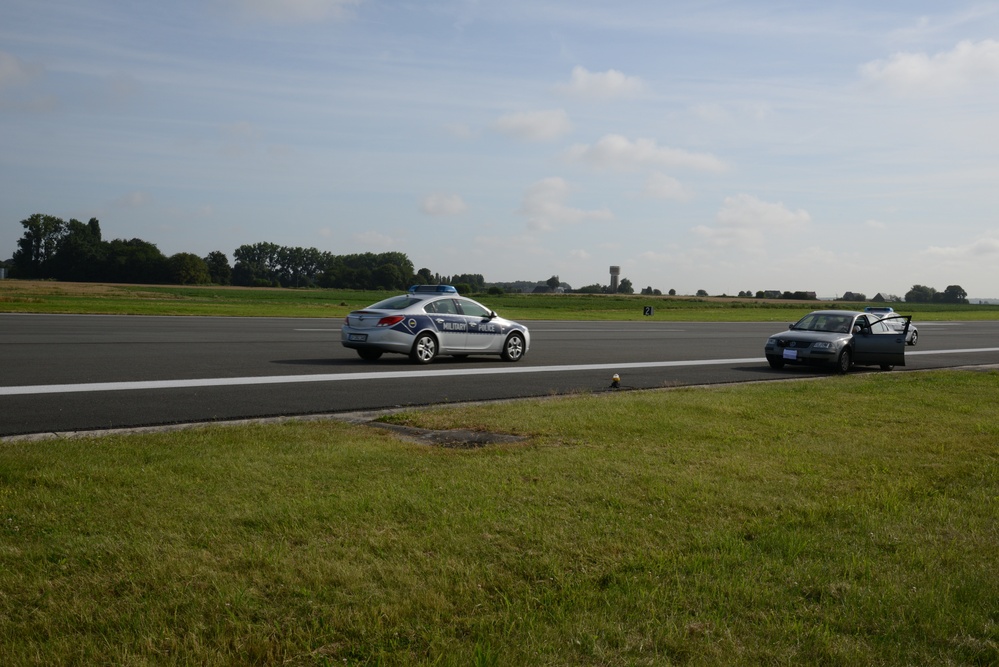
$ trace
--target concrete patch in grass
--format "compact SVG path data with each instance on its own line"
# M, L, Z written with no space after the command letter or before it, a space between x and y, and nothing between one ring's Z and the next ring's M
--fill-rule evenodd
M526 437L514 435L463 429L434 430L381 422L367 422L367 426L388 430L407 440L449 448L466 449L473 449L495 444L502 444L526 441Z

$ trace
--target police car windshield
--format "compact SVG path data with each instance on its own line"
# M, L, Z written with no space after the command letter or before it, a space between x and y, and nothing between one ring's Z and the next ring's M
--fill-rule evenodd
M415 297L411 295L401 295L392 297L376 303L368 307L368 309L389 310L401 310L425 300L424 298Z

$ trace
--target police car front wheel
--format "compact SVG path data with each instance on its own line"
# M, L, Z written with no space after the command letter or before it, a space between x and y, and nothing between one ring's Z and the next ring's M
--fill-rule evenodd
M514 362L518 361L523 357L525 349L525 341L523 336L518 333L512 333L505 341L502 354L502 358L506 361Z
M430 363L435 357L438 351L438 345L436 339L432 334L424 333L417 336L410 354L411 360L417 363L424 364Z

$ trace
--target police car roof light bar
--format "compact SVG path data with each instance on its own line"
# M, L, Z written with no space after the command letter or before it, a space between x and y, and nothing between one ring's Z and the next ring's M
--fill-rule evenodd
M458 292L454 286L448 285L413 285L407 290L411 293L444 293L457 294Z

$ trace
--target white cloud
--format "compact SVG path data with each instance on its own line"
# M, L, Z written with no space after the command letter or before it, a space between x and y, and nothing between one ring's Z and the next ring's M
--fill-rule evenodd
M861 76L870 83L883 86L893 91L904 93L929 94L966 89L977 84L993 85L999 81L999 41L985 40L977 43L968 40L960 42L952 51L938 53L932 56L922 53L896 53L886 60L876 60L860 67Z
M117 199L112 205L122 208L133 209L145 207L151 203L151 198L149 194L141 191L133 191Z
M576 66L572 71L569 83L556 86L557 91L576 96L600 99L608 99L620 97L631 97L639 94L645 90L645 83L638 77L628 76L619 71L612 69L605 72L591 72L580 66Z
M565 180L557 177L551 177L532 185L525 194L523 204L519 212L528 218L528 227L535 231L550 231L560 226L580 223L589 220L613 220L613 215L607 208L588 211L569 207L564 203L573 188Z
M667 253L648 250L638 254L639 259L652 263L659 264L675 264L679 259L675 253Z
M741 194L734 197L727 197L717 216L718 222L724 226L748 228L776 228L781 230L789 229L810 221L810 215L804 210L791 211L781 203L772 203L763 201L751 195Z
M357 243L363 247L372 248L391 248L396 244L396 240L389 236L375 231L364 232L353 234L351 238Z
M715 103L702 103L690 107L690 112L697 118L704 121L714 123L722 123L731 120L731 113L722 105Z
M506 115L498 119L493 126L499 132L519 139L531 141L548 141L556 139L573 130L567 114L563 109L541 111L516 113Z
M692 105L687 109L690 115L700 121L717 125L721 125L747 119L759 122L767 120L773 113L773 109L770 103L762 101L746 101L742 102L730 102L725 105L718 103L704 103Z
M570 257L577 260L587 260L591 258L591 254L583 249L574 249L569 252Z
M685 201L691 199L691 192L676 179L660 172L655 172L648 177L643 192L645 196L656 199L668 200Z
M798 229L811 221L811 216L802 209L792 211L783 204L766 202L748 194L742 194L732 197L727 197L716 216L717 227L697 226L692 230L716 246L730 246L759 247L767 235L779 234Z
M260 19L277 23L290 23L311 22L345 17L349 9L359 4L363 0L230 0L241 12L254 18Z
M219 127L222 143L221 151L224 156L232 158L241 158L256 151L262 137L262 133L259 127L249 122L242 121L223 125Z
M455 123L444 125L444 130L453 137L462 140L470 140L477 137L477 132L467 125L465 124Z
M0 92L9 91L9 95L0 95L0 111L9 111L26 112L32 114L42 114L51 112L60 108L61 103L59 98L52 94L44 94L34 90L31 84L43 76L44 70L41 66L27 63L8 52L0 51Z
M958 246L931 246L922 254L928 258L955 264L972 263L978 265L984 263L992 267L999 258L999 235L982 237L970 243Z
M531 234L515 235L505 235L498 236L489 236L481 235L476 237L472 245L477 252L485 251L487 255L495 256L498 251L505 252L527 253L538 255L548 253L539 244L537 237Z
M888 227L887 223L874 219L870 219L865 223L868 227L879 230L887 229Z
M0 90L6 87L22 84L27 82L39 73L40 68L28 65L13 55L4 51L0 51Z
M569 160L587 163L598 168L629 170L660 166L674 168L683 168L711 172L722 172L728 168L727 163L708 153L695 153L680 149L658 146L654 140L641 138L633 141L619 134L609 134L600 139L595 145L576 144L566 153Z
M467 205L459 195L431 194L424 198L420 205L420 209L424 214L440 216L453 215L461 214L467 210Z

